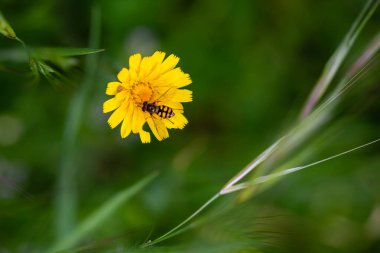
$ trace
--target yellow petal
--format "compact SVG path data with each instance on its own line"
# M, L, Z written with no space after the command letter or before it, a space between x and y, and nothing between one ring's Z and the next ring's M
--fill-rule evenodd
M182 87L191 84L192 80L191 82L190 76L186 73L185 73L178 67L174 69L169 71L163 75L160 79L163 79L160 81L162 81L173 86L180 87Z
M118 91L117 92L118 87L122 84L119 82L109 82L107 85L106 94L109 95L115 95Z
M187 85L191 83L191 80L188 74L185 74L179 67L174 69L173 69L158 77L158 78L155 82L155 86L167 86L182 87Z
M173 121L171 120L173 119L164 119L164 123L167 128L170 129L177 128Z
M121 123L121 122L124 118L126 114L126 108L124 106L120 106L116 111L114 111L108 120L108 122L111 128L114 128Z
M152 81L158 78L161 74L161 64L165 57L165 53L158 51L156 51L151 57L152 67L150 72L148 76L147 74L147 81Z
M138 81L138 75L135 70L130 70L130 82L132 86L136 81Z
M163 74L167 72L167 71L171 70L176 66L179 61L179 58L172 54L169 57L163 61L160 67L162 75Z
M192 91L185 89L178 89L174 95L173 97L172 95L171 101L176 102L191 102L192 100Z
M181 103L186 102L191 102L192 100L192 91L185 89L178 89L175 87L168 88L166 87L157 87L155 88L156 92L152 97L149 102L155 102L159 104L160 105L165 105L170 107L172 107L167 104L170 102L177 102Z
M140 138L142 143L150 143L151 139L150 134L151 133L144 131L142 128L139 133Z
M153 122L151 117L149 117L148 119L147 117L147 122L152 132L156 138L160 141L162 140L162 139L159 134L158 135L157 129L154 123Z
M152 117L148 117L147 120L149 126L156 138L160 141L169 137L169 134L163 120L161 118L157 118L153 116Z
M115 98L121 101L125 101L129 99L130 95L129 91L125 90L123 90L119 92L115 95Z
M133 133L137 133L138 132L135 128L135 124L137 124L134 122L137 122L137 110L138 109L134 108L131 115L131 129Z
M152 60L157 64L161 64L163 60L165 57L165 53L160 51L156 51L152 56Z
M144 113L140 108L134 108L132 116L132 132L134 133L138 133L142 127L145 122L145 118Z
M121 127L121 137L124 138L125 138L130 134L131 130L131 129L128 124L126 119L124 119Z
M162 86L160 87L156 87L155 90L156 91L150 100L153 104L153 102L160 104L165 104L165 102L170 101L171 101L171 99L175 94L177 92L177 88L175 87L167 87Z
M192 81L189 75L189 74L182 72L179 78L175 81L174 85L180 88L181 87L187 86L188 85L192 83Z
M154 60L153 62L152 57L144 57L141 62L140 67L140 71L139 75L140 79L144 79L146 77L151 73L154 66Z
M141 54L135 54L131 56L130 55L129 61L129 65L130 71L134 71L137 75L139 73L140 69L141 58Z
M114 110L120 106L121 106L123 102L127 102L129 99L130 95L128 91L124 90L122 91L117 93L115 97L110 99L103 103L103 112L106 113Z
M126 109L127 112L124 118L121 128L121 137L124 138L125 138L130 134L131 130L131 118L130 116L132 111L130 107L133 106L132 103L129 103Z
M125 83L129 82L129 73L128 69L124 68L118 73L117 77L120 82Z
M108 100L103 103L103 113L107 113L114 110L120 106L122 102L118 99L116 98L112 98Z
M183 129L188 122L188 120L184 117L182 113L176 113L172 118L171 116L170 120L173 124L172 125L174 126L170 128L174 128Z

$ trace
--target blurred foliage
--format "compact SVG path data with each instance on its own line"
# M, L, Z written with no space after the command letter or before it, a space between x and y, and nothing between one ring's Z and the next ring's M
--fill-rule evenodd
M74 161L78 204L76 220L77 225L118 193L155 171L161 172L143 191L119 208L105 223L86 237L78 247L85 252L133 252L137 246L166 232L189 215L220 189L229 179L289 128L297 118L308 95L327 61L351 26L363 4L361 0L339 1L289 1L169 0L151 1L145 0L53 1L1 0L0 30L4 16L19 37L42 57L36 67L49 72L49 67L58 67L60 86L52 86L44 77L36 84L30 76L28 58L21 43L3 36L0 39L0 252L42 252L61 238L55 238L56 217L53 209L59 165L62 153L62 137L70 102L80 89L87 70L83 67L85 56L73 57L69 52L49 54L49 48L88 48L91 8L96 2L102 11L100 48L107 50L99 55L96 77L85 105L76 143ZM380 252L380 170L379 144L293 175L242 205L220 199L210 211L210 216L223 207L233 206L232 210L216 219L204 217L205 222L168 241L160 248L151 248L152 252L201 252L207 248L216 252ZM171 131L169 139L143 146L136 136L121 140L118 131L109 129L102 111L106 85L127 62L129 55L135 52L149 54L158 50L179 55L181 68L191 75L194 102L185 105L185 113L190 123L181 131ZM380 65L376 62L339 108L339 117L314 144L315 149L309 159L318 160L378 138L380 102L380 91L375 73ZM378 9L363 31L347 60L347 65L351 64L380 27L380 12ZM255 223L270 221L263 229Z

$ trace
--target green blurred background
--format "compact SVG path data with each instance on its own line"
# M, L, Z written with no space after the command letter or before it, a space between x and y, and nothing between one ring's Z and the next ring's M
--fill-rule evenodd
M94 246L83 251L120 252L161 234L179 223L220 189L229 179L282 134L296 121L303 104L327 61L350 27L364 4L361 0L339 1L268 1L190 0L186 1L112 0L91 1L57 0L1 0L0 9L17 33L29 46L88 47L91 10L96 2L101 12L101 47L106 51L99 54L97 74L86 102L75 148L74 164L77 205L76 221L80 221L115 194L154 171L161 172L157 178L81 243ZM0 252L41 252L54 242L56 220L54 205L62 151L62 137L71 99L80 88L83 79L85 56L78 57L78 65L67 74L71 81L53 86L43 78L38 84L31 83L27 62L18 62L9 52L22 50L20 43L0 36ZM248 227L254 229L255 241L250 249L229 252L250 252L256 249L267 252L380 252L380 167L379 144L305 171L289 176L263 193L243 204L237 204L228 216L236 224L243 220L250 221L229 230L241 231ZM115 80L119 69L127 66L129 54L137 52L148 55L156 50L177 54L181 58L180 67L191 76L194 101L185 105L185 114L190 121L184 130L172 130L168 140L142 145L137 135L121 140L119 130L111 130L106 122L109 115L102 114L102 103L108 98L105 94L106 82ZM346 101L345 112L333 135L326 137L323 143L315 147L311 162L346 150L378 137L380 89L374 85L361 88L358 96L353 95ZM168 245L193 245L213 241L219 224L217 219L216 224L193 229L168 241ZM380 26L380 15L378 10L364 30L348 59L352 61ZM265 230L256 229L261 222L266 223ZM221 215L219 223L229 219ZM215 205L223 206L223 199Z

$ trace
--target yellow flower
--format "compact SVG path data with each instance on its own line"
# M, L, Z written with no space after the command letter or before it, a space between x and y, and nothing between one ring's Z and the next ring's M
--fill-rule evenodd
M183 116L183 108L182 103L192 101L192 91L180 88L191 84L190 76L182 71L177 65L179 58L173 55L168 56L164 61L165 53L157 51L151 56L142 58L141 54L134 54L129 59L129 69L124 68L117 74L118 82L108 82L105 94L115 96L103 103L103 113L113 112L107 121L112 129L121 123L121 137L126 138L131 132L135 134L139 133L142 143L149 143L151 139L149 132L143 130L143 126L147 122L154 136L160 141L169 137L168 128L176 128L181 129L188 123L187 119Z

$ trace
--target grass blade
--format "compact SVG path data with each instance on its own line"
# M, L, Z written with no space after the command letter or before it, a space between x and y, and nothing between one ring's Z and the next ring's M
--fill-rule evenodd
M369 0L361 12L342 42L337 49L326 65L324 71L321 76L305 105L301 119L286 136L275 152L257 169L255 174L251 178L259 177L269 173L273 173L275 168L278 170L285 169L280 166L281 162L283 163L287 160L304 144L318 132L333 116L333 111L338 102L337 99L341 93L336 95L334 92L329 96L329 100L315 107L317 103L323 95L352 46L352 45L368 20L375 10L380 2L380 0ZM253 192L258 189L248 188L239 193L238 201L243 201L252 196ZM346 77L339 83L347 83ZM355 77L352 82L357 82ZM234 190L234 187L229 190ZM350 79L348 83L351 83Z
M327 89L331 83L333 79L339 68L342 64L353 44L363 28L378 6L380 2L380 0L369 0L363 9L358 17L353 24L341 43L338 47L325 66L322 74L306 102L301 114L301 118L303 119L310 114L319 100Z
M154 173L149 175L137 183L127 188L116 194L116 195L101 206L95 211L86 219L77 226L70 234L59 241L48 250L48 252L54 252L66 249L72 247L79 242L88 235L93 232L109 218L111 217L113 213L129 200L147 186L159 173Z
M104 49L86 48L69 48L49 47L38 47L40 48L35 48L33 49L33 53L40 56L45 59L45 58L49 58L52 56L68 57L72 56L76 56L92 54L97 53L104 51Z
M74 96L71 102L65 125L62 144L62 155L58 173L57 194L55 206L56 218L56 234L58 239L66 236L70 233L74 226L76 209L76 200L77 196L76 189L76 167L74 163L76 142L79 128L81 124L85 106L87 100L96 75L97 62L96 55L88 55L86 61L85 70L86 74L79 90ZM92 15L92 25L90 35L90 47L97 47L100 39L100 12L99 8L94 8Z

